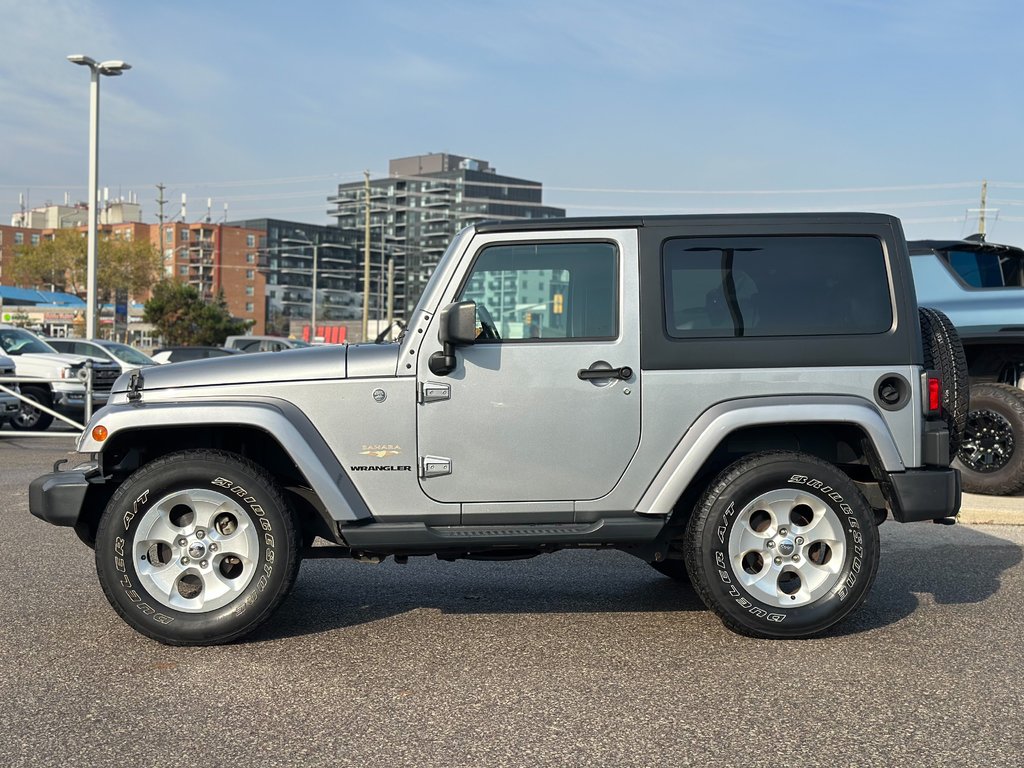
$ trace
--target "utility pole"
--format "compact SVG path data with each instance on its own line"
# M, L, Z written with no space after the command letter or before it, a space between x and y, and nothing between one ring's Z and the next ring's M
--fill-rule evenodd
M368 337L368 329L371 267L370 250L370 175L368 170L364 170L365 215L364 224L364 273L362 327L362 334L361 341L365 342Z
M164 210L164 206L168 201L164 197L164 192L166 188L164 184L162 183L155 185L159 192L159 196L155 201L158 206L158 221L161 226L165 220Z
M983 236L985 235L986 223L986 209L987 187L987 180L983 180L982 186L979 219L979 233Z

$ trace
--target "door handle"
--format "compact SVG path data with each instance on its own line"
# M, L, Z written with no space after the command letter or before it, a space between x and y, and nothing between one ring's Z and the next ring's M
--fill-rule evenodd
M633 377L633 369L627 366L616 368L596 368L580 369L577 374L578 378L582 380L609 379L615 379L628 380Z

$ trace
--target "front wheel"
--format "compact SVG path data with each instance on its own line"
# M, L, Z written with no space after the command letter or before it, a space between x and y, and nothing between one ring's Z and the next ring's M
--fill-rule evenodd
M140 468L119 487L102 515L96 536L96 562L100 583L111 605L128 624L141 633L169 645L205 645L229 642L248 634L269 617L291 589L298 573L301 540L293 513L275 482L258 466L240 456L224 451L183 451L164 456Z
M864 601L876 574L879 557L879 540L871 509L848 477L834 466L809 455L795 452L770 452L748 456L725 469L709 486L688 525L684 545L688 571L698 594L729 628L744 635L766 638L799 638L818 634L842 620Z

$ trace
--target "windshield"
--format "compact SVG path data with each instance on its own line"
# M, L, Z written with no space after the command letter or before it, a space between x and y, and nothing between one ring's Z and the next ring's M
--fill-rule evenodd
M13 356L29 353L36 353L51 354L58 351L34 335L21 329L15 328L2 328L0 332L0 346L6 354Z
M153 359L141 352L127 345L118 343L108 343L103 345L106 349L118 359L126 363L136 365L147 365L156 364Z

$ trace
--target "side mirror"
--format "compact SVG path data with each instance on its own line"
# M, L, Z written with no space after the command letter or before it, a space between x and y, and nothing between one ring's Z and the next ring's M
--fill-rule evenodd
M476 336L476 304L473 300L448 304L440 311L439 318L438 340L444 345L442 351L433 353L428 361L429 370L436 375L447 375L456 368L457 362L454 352L455 347L474 344Z
M443 308L440 314L439 339L442 343L457 346L470 345L475 343L476 333L476 301L463 301L456 303L450 304Z

